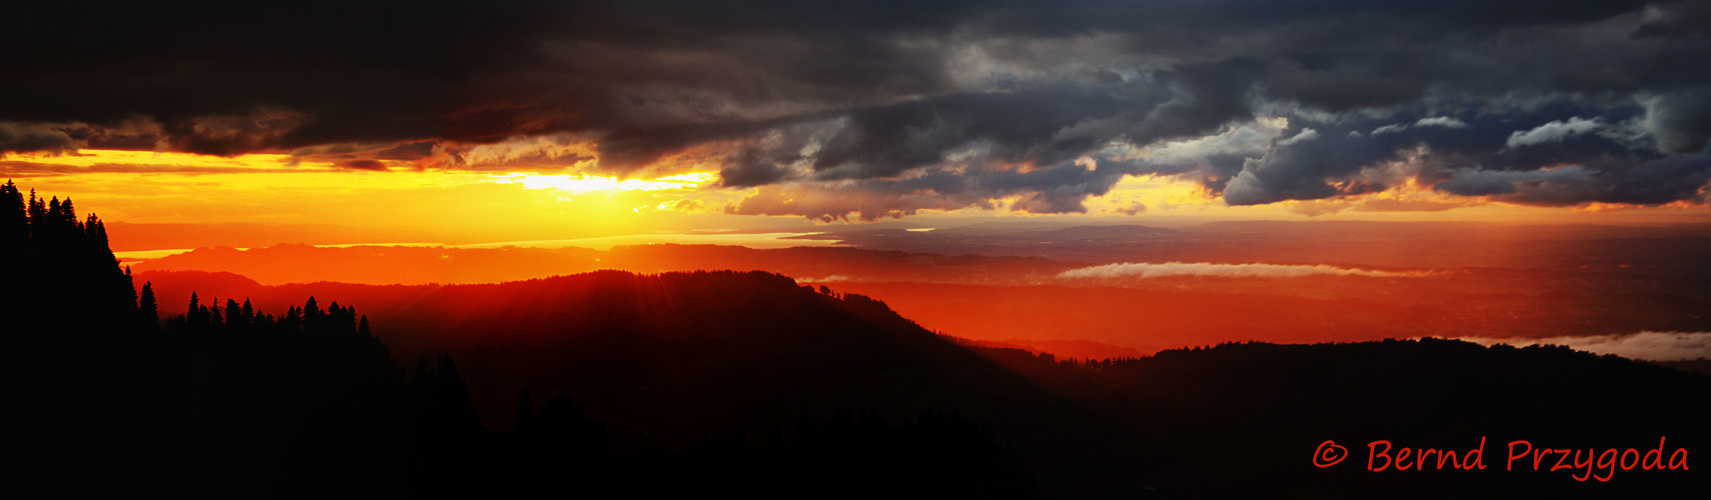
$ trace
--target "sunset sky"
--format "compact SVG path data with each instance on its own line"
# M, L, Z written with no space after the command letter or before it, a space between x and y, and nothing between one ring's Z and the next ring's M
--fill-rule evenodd
M34 476L52 488L176 497L317 495L495 498L562 496L672 498L726 490L739 498L1294 498L1687 497L1711 484L1684 459L1711 439L1711 141L1711 0L137 0L6 2L0 20L0 272L12 293L0 310L20 376Z
M79 210L133 226L139 235L201 226L265 236L269 227L328 225L352 229L347 239L320 243L495 242L697 231L801 232L894 219L919 227L1018 217L1161 224L1227 219L1451 220L1623 224L1711 220L1711 9L1706 2L1066 2L754 2L718 7L695 2L381 2L125 5L101 10L45 2L17 8L0 39L17 50L0 69L0 174L42 194L75 198ZM149 250L174 240L153 237L147 244L116 238L117 250Z

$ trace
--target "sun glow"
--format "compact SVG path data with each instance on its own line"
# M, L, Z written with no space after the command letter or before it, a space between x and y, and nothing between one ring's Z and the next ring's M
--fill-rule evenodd
M572 196L594 192L693 190L716 179L717 174L705 172L696 172L650 179L620 179L613 177L586 175L544 175L529 173L514 173L498 178L495 182L506 184L520 184L526 189L548 189L561 192Z

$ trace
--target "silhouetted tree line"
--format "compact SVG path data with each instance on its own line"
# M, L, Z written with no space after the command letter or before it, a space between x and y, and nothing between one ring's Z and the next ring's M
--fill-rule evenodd
M1139 361L1141 357L1111 357L1100 359L1096 359L1089 357L1078 360L1073 358L1067 358L1059 362L1067 365L1096 370L1105 370Z
M417 360L412 368L398 362L356 308L333 303L322 309L314 297L277 315L256 309L248 299L206 300L194 293L182 313L164 318L150 282L133 293L130 276L119 269L97 216L78 221L70 200L27 198L10 182L0 188L9 288L28 292L10 303L6 323L26 359L12 365L25 385L21 412L30 435L17 455L33 459L20 474L55 485L57 494L97 493L235 497L308 496L467 498L549 493L606 495L735 493L823 497L859 492L897 496L973 497L1032 496L1031 480L1013 453L999 446L989 429L959 415L927 412L917 421L893 428L869 414L818 421L805 418L789 433L751 440L741 431L679 453L647 441L627 443L562 395L535 411L524 393L514 435L483 430L463 378L449 356Z
M134 307L137 300L128 271L121 271L110 250L104 223L94 214L79 220L71 199L42 199L32 189L26 197L10 179L0 189L0 260L9 268L6 277L11 297L3 302L1 311L11 324L27 330L38 330L50 323L55 329L81 331L109 331L125 322L127 317L89 313Z
M357 314L354 307L342 307L335 301L325 310L320 309L315 298L311 296L302 307L290 306L284 314L277 317L254 309L248 297L240 304L234 299L226 299L223 309L215 299L212 306L202 304L197 294L193 291L186 313L166 319L165 331L174 334L228 336L266 332L297 333L317 335L346 334L373 337L367 316ZM142 297L152 298L151 283L145 283Z
M1193 497L1234 498L1267 497L1279 492L1311 492L1321 498L1519 498L1524 497L1703 498L1709 486L1700 472L1641 474L1631 471L1607 483L1575 481L1562 471L1514 470L1505 470L1509 441L1520 440L1577 450L1655 446L1664 435L1671 445L1696 450L1710 441L1705 424L1711 418L1711 377L1608 355L1596 355L1561 346L1484 346L1466 341L1428 338L1306 345L1241 342L1160 351L1152 356L1069 362L1054 360L1019 349L970 347L1137 429L1162 429L1147 442L1149 462L1135 464L1137 480L1158 490ZM1387 439L1398 447L1470 449L1484 437L1487 470L1474 472L1426 467L1406 473L1376 473L1366 470L1367 443ZM1351 459L1338 467L1317 468L1307 462L1315 446L1329 438L1346 447Z
M396 361L353 308L335 304L323 311L312 300L277 317L229 299L224 307L201 305L193 298L186 313L168 318L164 332L134 321L119 335L74 335L95 339L75 350L77 357L56 356L47 371L76 370L55 390L89 392L67 406L81 409L70 422L55 422L78 453L64 460L96 480L75 486L115 492L177 495L302 496L338 495L451 497L477 493L489 480L478 465L485 432L480 426L463 380L451 358L418 359L412 372ZM119 308L112 315L131 314L135 309Z

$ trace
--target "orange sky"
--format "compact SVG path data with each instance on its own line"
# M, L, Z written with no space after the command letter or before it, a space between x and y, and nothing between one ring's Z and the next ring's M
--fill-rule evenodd
M9 154L0 163L22 186L48 195L74 198L81 213L96 213L109 222L170 226L137 226L132 231L181 231L185 225L247 224L251 228L279 225L328 225L352 229L351 241L319 241L314 243L479 243L731 230L803 232L828 228L798 216L749 216L726 214L726 208L758 192L756 188L719 188L716 168L688 162L663 169L667 175L622 179L572 173L537 174L526 165L465 170L415 169L400 161L389 171L347 169L330 161L276 154L253 154L228 157L145 151L84 150L67 154ZM1453 220L1617 224L1640 224L1711 221L1711 207L1678 204L1654 207L1606 206L1551 208L1490 203L1477 198L1455 197L1409 184L1366 195L1232 208L1191 181L1165 177L1127 177L1106 195L1089 198L1087 214L1037 215L1010 208L1013 199L995 199L995 209L928 210L903 219L912 226L929 227L1020 217L1088 223L1128 223L1168 225L1228 219L1341 220ZM157 250L166 235L135 234L116 237L115 251Z

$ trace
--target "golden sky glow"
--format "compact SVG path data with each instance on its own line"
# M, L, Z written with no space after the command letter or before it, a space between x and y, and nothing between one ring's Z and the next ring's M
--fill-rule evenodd
M564 201L573 201L574 196L589 193L603 193L609 195L616 192L635 191L683 191L696 190L717 179L716 173L699 172L661 177L653 179L618 179L614 177L607 177L587 175L545 175L529 173L513 173L498 177L496 182L510 184L522 184L525 189L547 189L570 195Z
M21 185L52 196L73 197L83 213L95 212L106 220L145 224L318 224L375 229L377 242L473 243L583 238L705 230L812 231L817 225L798 217L739 216L725 213L725 208L756 192L754 188L720 188L716 172L698 171L653 178L616 178L589 174L455 170L414 171L401 161L390 172L343 169L334 161L277 154L256 154L228 157L141 151L85 150L73 155L10 155L0 162ZM1649 223L1711 221L1711 208L1681 204L1657 207L1604 206L1572 208L1546 208L1487 203L1475 198L1454 197L1414 184L1362 196L1231 208L1196 183L1166 176L1126 177L1106 195L1087 199L1088 214L1041 216L1011 209L1017 198L995 200L996 210L925 211L906 219L924 227L972 218L1024 216L1106 223L1168 224L1227 219L1481 220L1525 222Z

